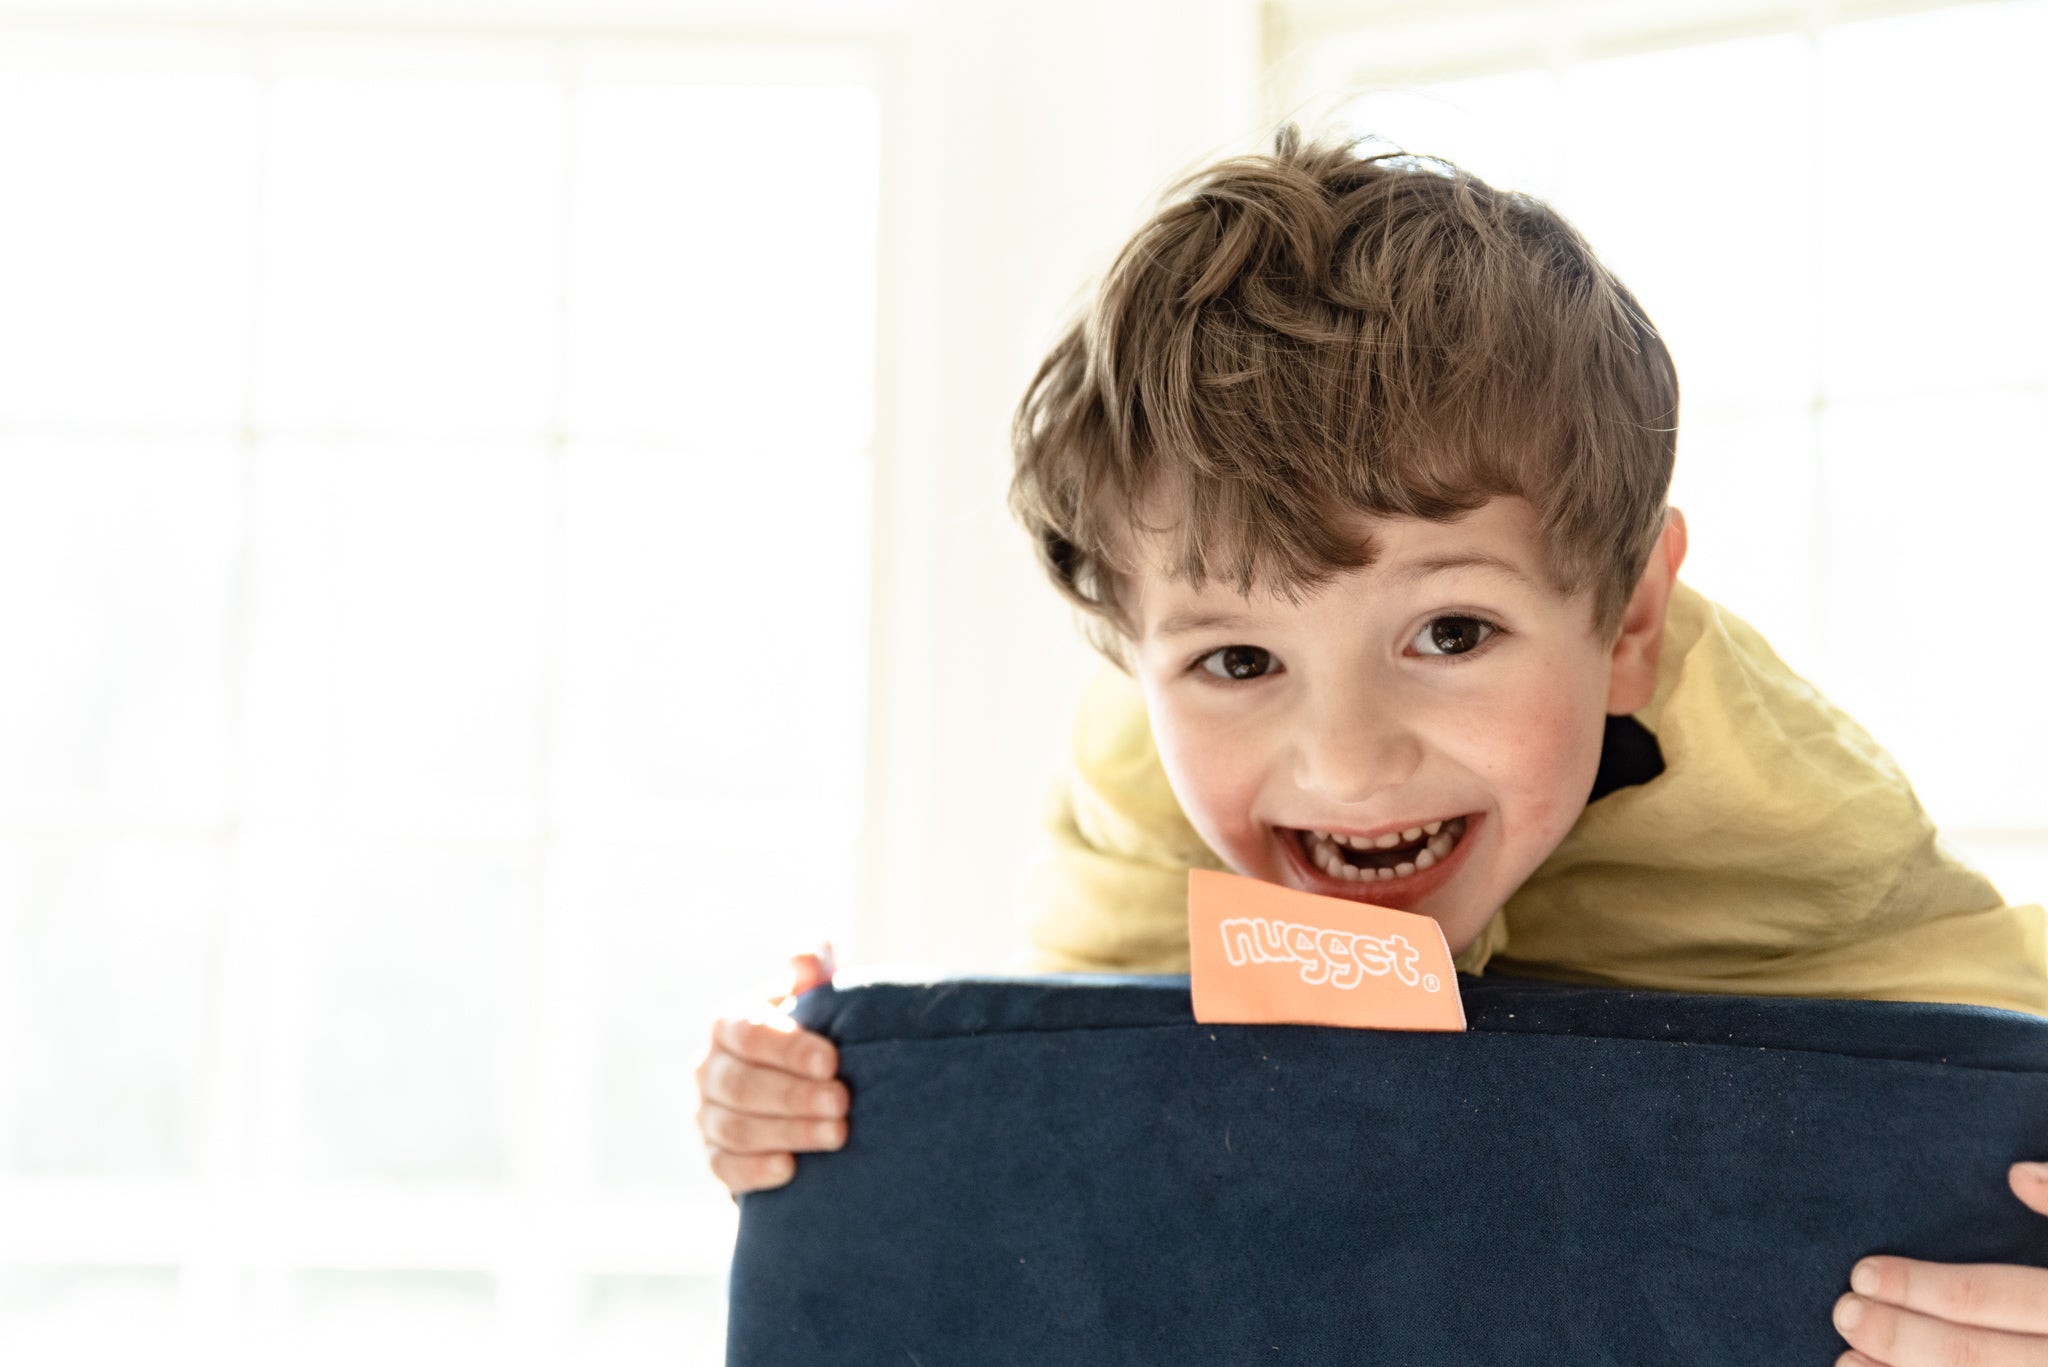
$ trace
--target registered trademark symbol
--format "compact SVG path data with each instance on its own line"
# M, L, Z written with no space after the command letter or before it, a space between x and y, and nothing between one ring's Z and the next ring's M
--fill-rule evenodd
M1423 985L1427 991L1435 992L1440 988L1441 982L1437 974L1427 974L1423 980Z

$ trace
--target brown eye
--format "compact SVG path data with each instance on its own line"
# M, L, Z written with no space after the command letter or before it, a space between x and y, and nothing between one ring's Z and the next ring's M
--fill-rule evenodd
M1418 654L1448 656L1468 653L1492 635L1498 629L1481 619L1461 616L1448 616L1431 620L1416 637L1414 644Z
M1218 650L1203 658L1199 663L1204 670L1217 677L1237 681L1249 680L1264 675L1271 654L1260 647L1232 646ZM1222 661L1221 671L1211 667L1212 662Z

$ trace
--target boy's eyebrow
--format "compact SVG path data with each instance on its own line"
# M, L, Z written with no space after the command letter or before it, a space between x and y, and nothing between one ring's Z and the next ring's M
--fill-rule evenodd
M1481 568L1499 573L1532 587L1534 582L1517 566L1504 558L1486 552L1468 551L1425 557L1388 567L1384 577L1391 582L1406 584L1439 573L1462 568Z
M1533 581L1517 566L1504 558L1484 552L1468 551L1422 557L1386 567L1384 581L1404 585L1433 575L1463 568L1485 569L1534 587ZM1154 628L1153 635L1162 638L1206 630L1255 625L1256 619L1237 613L1198 609L1169 615Z
M1251 625L1253 620L1239 614L1203 611L1190 611L1169 616L1160 622L1152 633L1159 637L1175 636L1201 630Z

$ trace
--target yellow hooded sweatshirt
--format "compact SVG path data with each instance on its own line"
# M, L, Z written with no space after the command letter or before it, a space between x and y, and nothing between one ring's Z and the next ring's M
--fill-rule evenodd
M1665 990L1972 1003L2048 1016L2048 934L2041 905L2008 906L1991 883L1944 846L1895 761L1856 723L1790 670L1753 628L1680 582L1671 597L1654 698L1635 718L1657 739L1666 766L1659 776L1593 800L1560 845L1457 961L1460 970ZM1188 823L1159 763L1138 685L1109 667L1085 694L1076 723L1071 766L1047 809L1055 849L1033 873L1032 971L1187 972L1186 870L1227 867Z

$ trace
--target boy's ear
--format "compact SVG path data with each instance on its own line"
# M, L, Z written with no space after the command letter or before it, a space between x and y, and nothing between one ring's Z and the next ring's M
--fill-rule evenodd
M1658 662L1670 594L1687 549L1687 532L1682 512L1673 506L1667 510L1666 525L1627 604L1610 660L1610 692L1606 710L1609 715L1629 715L1648 705L1655 693Z

